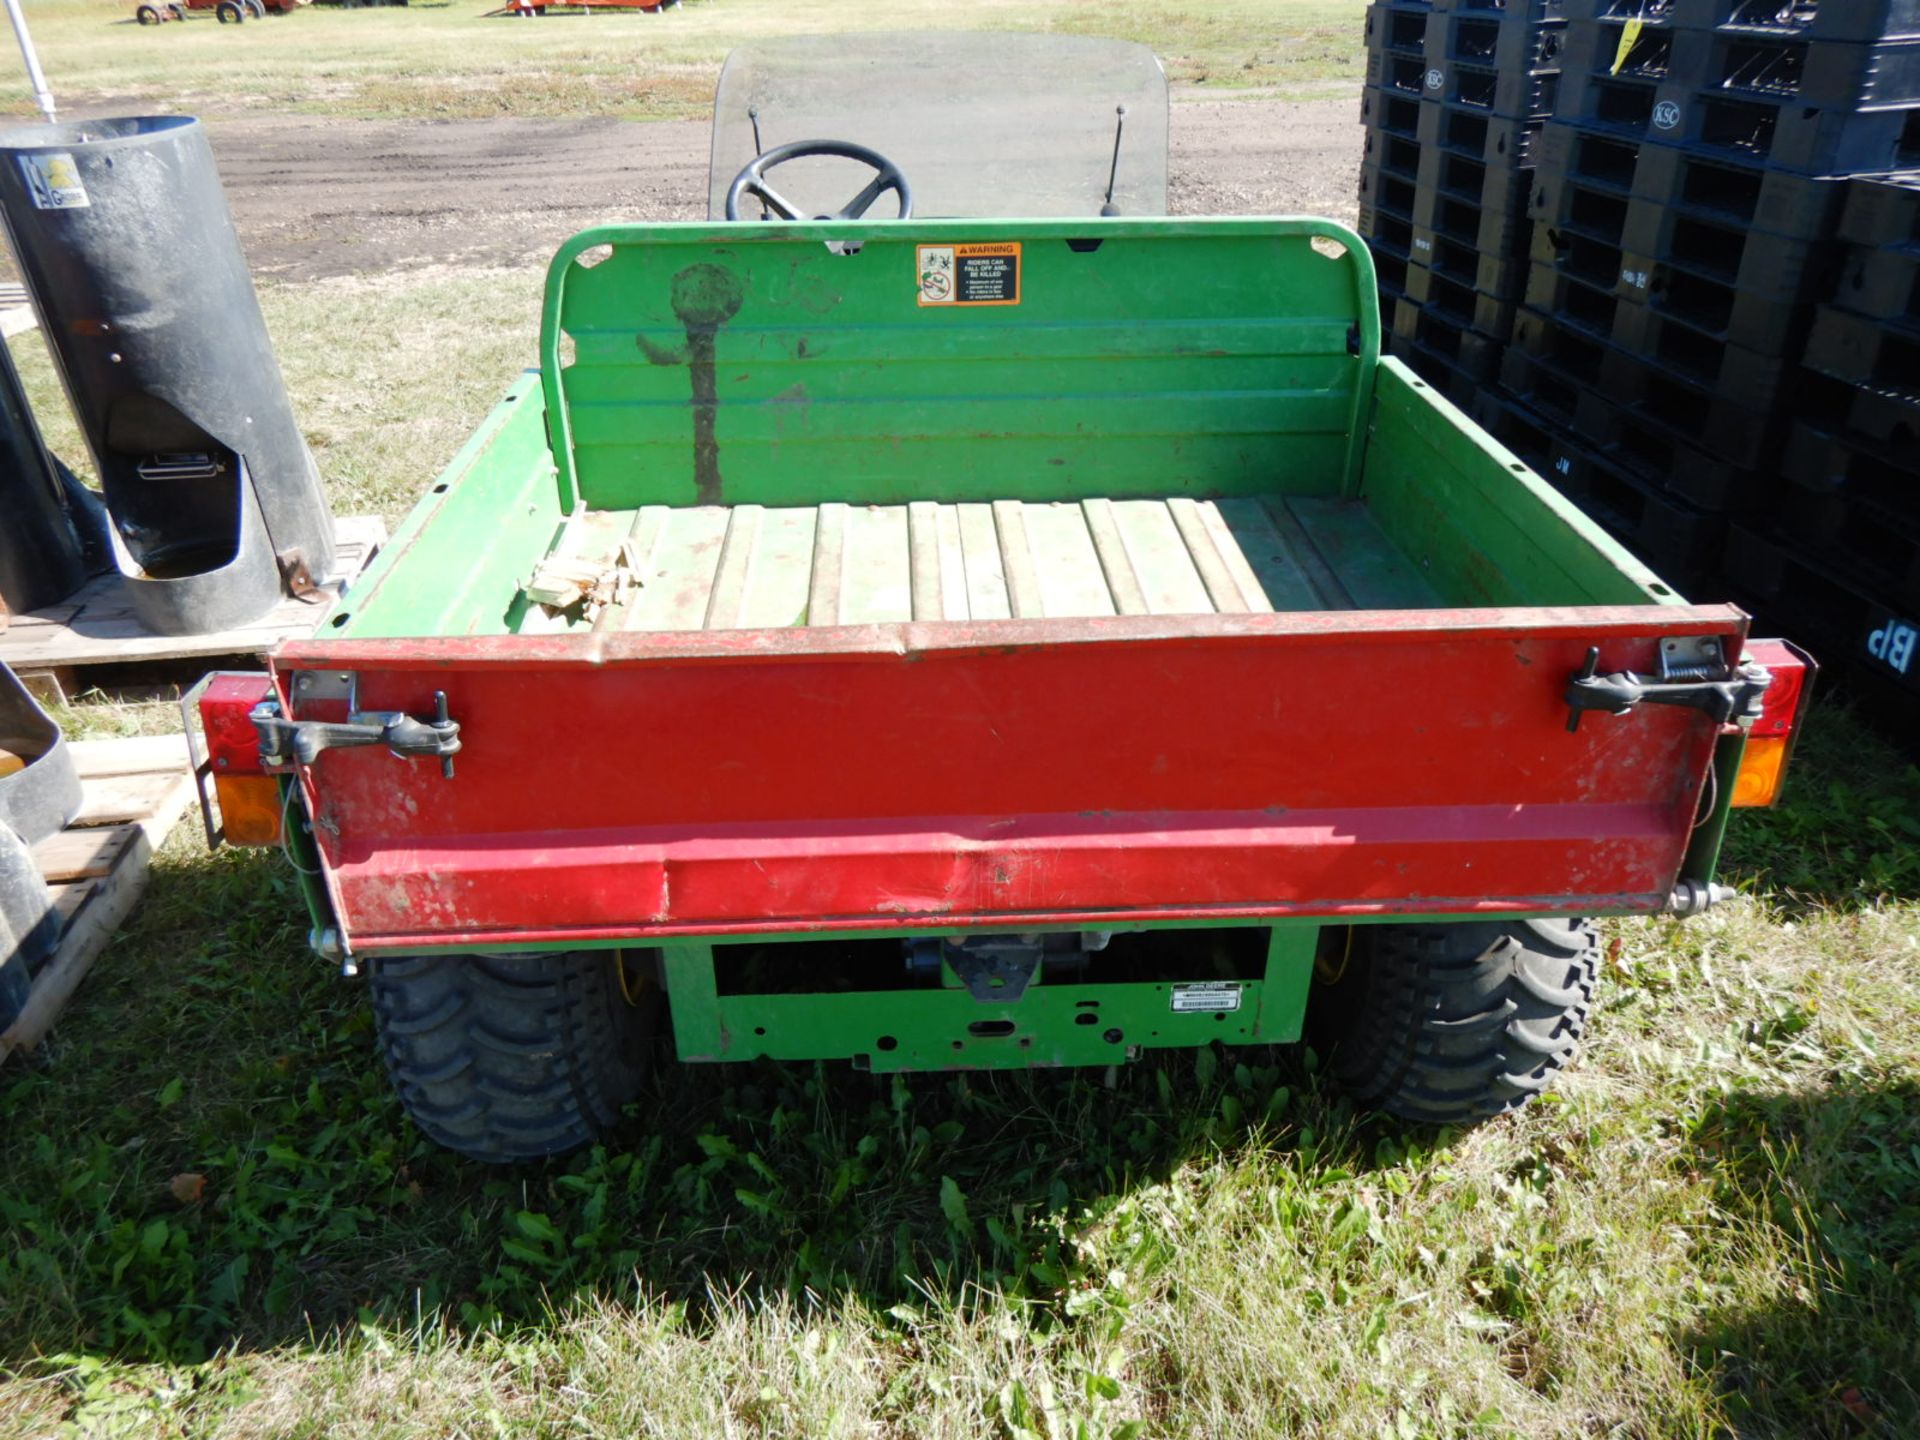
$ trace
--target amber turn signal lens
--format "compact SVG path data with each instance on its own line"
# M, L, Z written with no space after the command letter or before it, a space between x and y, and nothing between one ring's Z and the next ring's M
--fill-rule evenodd
M242 846L272 846L281 841L282 807L279 782L271 776L247 776L215 775L214 787L220 811L222 829L227 843Z
M1761 807L1773 805L1780 796L1792 736L1752 736L1746 742L1735 781L1731 803L1735 807Z

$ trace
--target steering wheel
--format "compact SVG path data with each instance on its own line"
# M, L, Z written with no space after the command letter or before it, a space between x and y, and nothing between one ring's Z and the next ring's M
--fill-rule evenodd
M757 156L738 173L727 192L724 214L728 222L742 219L739 210L742 197L751 193L782 219L790 221L803 219L800 209L773 189L765 176L768 171L795 159L818 156L845 158L861 163L876 171L874 179L834 214L815 218L836 220L861 218L878 197L890 189L898 195L900 219L910 218L912 211L911 189L905 176L894 163L872 149L846 141L810 140L784 144Z

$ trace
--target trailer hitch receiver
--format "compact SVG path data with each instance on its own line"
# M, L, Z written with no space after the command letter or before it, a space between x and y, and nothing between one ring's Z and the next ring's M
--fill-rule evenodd
M461 748L458 723L450 718L445 691L434 692L435 718L423 721L398 711L361 711L351 701L346 721L290 720L281 715L277 702L268 701L255 709L252 718L260 737L260 753L263 766L270 770L289 768L296 763L311 766L324 750L381 745L400 758L439 758L444 778L454 778L453 758Z

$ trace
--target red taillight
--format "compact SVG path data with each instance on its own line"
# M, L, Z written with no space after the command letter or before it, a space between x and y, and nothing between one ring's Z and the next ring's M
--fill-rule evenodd
M261 764L258 733L251 717L255 707L272 694L267 674L255 672L222 672L209 676L197 692L197 708L207 750L203 761L196 755L196 779L211 778L221 817L217 830L208 816L208 840L247 846L267 846L279 843L282 832L282 807L278 780L265 772ZM201 803L206 810L205 788Z
M1762 713L1748 734L1730 803L1736 807L1771 806L1780 796L1792 745L1810 697L1817 665L1806 652L1782 640L1750 640L1746 648L1746 657L1764 666L1773 677L1762 702Z

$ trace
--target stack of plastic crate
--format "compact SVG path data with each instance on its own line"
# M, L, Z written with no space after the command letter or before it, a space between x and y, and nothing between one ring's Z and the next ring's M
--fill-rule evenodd
M1771 511L1734 523L1728 537L1723 570L1737 597L1815 648L1825 663L1843 671L1855 692L1920 723L1920 173L1901 177L1855 180L1848 185L1838 234L1845 247L1828 302L1817 308L1791 398L1792 420L1776 464L1784 482Z
M1834 229L1850 176L1920 166L1920 0L1570 0L1558 107L1537 148L1529 279L1501 376L1506 402L1482 405L1482 421L1548 471L1564 489L1657 566L1694 588L1723 589L1721 558L1729 522L1772 515L1778 498L1777 459L1815 306L1830 289L1839 249Z
M1529 225L1526 208L1534 143L1553 105L1562 35L1561 0L1382 0L1367 11L1369 71L1362 112L1367 131L1361 182L1361 231L1375 254L1386 345L1457 403L1470 405L1479 389L1496 375L1524 282Z

